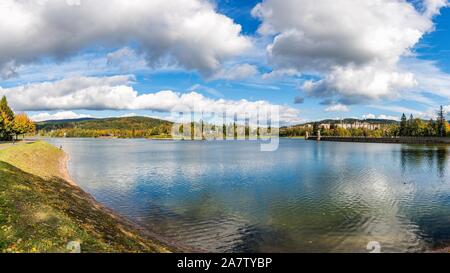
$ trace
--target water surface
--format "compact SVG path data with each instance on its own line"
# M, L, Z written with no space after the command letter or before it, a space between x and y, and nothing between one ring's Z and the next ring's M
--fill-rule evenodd
M71 156L69 167L72 176L83 189L90 193L100 202L135 221L162 235L187 245L215 252L368 252L366 246L371 241L378 241L385 252L422 251L450 245L450 178L449 147L382 144L317 142L311 141L282 139L277 152L260 152L260 143L246 141L186 142L131 140L50 139L51 143L62 146Z

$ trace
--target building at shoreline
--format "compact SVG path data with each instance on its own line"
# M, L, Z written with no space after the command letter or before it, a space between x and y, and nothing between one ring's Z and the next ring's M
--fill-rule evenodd
M386 127L387 123L373 122L357 120L346 121L342 120L343 121L328 121L324 122L324 121L318 123L317 128L319 128L323 130L329 130L334 128L353 129L360 129L373 130L382 129L385 125ZM304 124L302 127L306 129L309 128L313 128L314 126L315 125L308 123L310 124Z

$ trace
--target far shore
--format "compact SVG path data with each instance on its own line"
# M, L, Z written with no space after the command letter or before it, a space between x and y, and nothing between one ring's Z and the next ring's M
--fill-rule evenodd
M450 137L350 137L328 136L320 136L322 137L314 136L310 136L305 140L316 141L343 142L362 143L369 143L392 144L414 144L429 145L450 144Z
M374 137L351 137L329 136L321 136L320 141L331 142L367 143L392 144L410 144L433 145L443 145L450 144L450 137ZM120 139L127 140L136 139L154 141L181 141L192 142L215 141L242 141L246 140L253 141L262 141L272 138L269 136L262 136L259 138L252 138L248 139L244 137L239 137L236 139L232 137L229 137L225 139L221 138L213 139L203 139L177 138L166 137L162 138L160 137L150 138L128 138L106 137L65 137L68 139L93 139L106 140L113 139L115 140ZM301 139L311 141L317 141L319 140L317 136L279 136L280 139ZM36 139L44 139L59 138L57 137L51 137L35 136Z

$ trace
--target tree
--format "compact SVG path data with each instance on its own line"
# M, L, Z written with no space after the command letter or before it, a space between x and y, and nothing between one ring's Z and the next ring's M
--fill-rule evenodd
M195 123L193 122L192 121L190 126L191 128L190 134L191 132L191 140L195 140Z
M205 130L205 125L203 119L201 121L201 136L202 140L206 140L205 135L204 128Z
M400 133L399 131L400 136L405 136L407 135L408 125L407 119L405 114L403 114L401 119L400 126Z
M223 139L226 140L227 138L227 126L224 124L223 123L222 129Z
M16 115L14 119L13 130L16 137L27 134L28 133L34 133L36 129L35 123L31 121L28 116L24 113L22 114Z
M316 122L314 122L313 125L313 134L317 134L317 133L319 129L319 124Z
M13 132L14 118L14 113L8 105L7 99L4 95L0 101L0 117L1 115L0 122L1 120L0 129L0 140L4 140L8 141L13 139L14 131Z
M440 105L440 109L438 112L437 124L438 134L439 137L445 137L446 135L446 128L447 122L445 118L445 112L442 105L441 107Z

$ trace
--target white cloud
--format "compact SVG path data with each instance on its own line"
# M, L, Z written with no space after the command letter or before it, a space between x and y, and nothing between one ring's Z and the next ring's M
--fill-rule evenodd
M116 51L107 54L106 58L108 66L116 67L121 71L133 71L138 69L142 69L146 67L146 63L143 57L138 55L134 50L128 47L124 47Z
M401 58L411 55L411 50L425 34L434 30L432 18L443 7L447 5L447 1L439 0L424 0L422 10L416 8L409 2L401 0L342 0L338 1L324 0L311 1L307 0L265 0L254 8L253 15L263 20L258 32L264 35L274 37L273 41L267 48L269 60L278 70L296 69L298 72L323 75L323 79L315 82L308 82L304 87L313 95L324 97L336 97L343 103L351 103L388 97L395 97L397 91L414 87L417 83L412 73L398 68L398 63Z
M278 69L267 73L265 73L262 75L262 79L267 80L277 79L282 78L286 76L295 76L299 75L299 72L295 69Z
M364 119L374 119L391 120L398 120L401 118L398 116L391 116L382 114L377 116L373 114L368 114L361 117Z
M438 68L436 62L427 60L410 59L406 59L401 62L400 66L405 69L407 68L414 73L416 79L418 83L417 88L418 92L432 93L447 99L450 98L450 75L444 72Z
M10 79L15 77L18 75L17 70L18 67L14 61L10 61L2 65L1 63L0 66L0 78L5 79Z
M396 116L382 115L384 114L380 115L377 117L378 119L391 120L400 120L400 117Z
M219 69L222 62L241 53L252 45L250 40L240 34L241 26L234 23L230 18L216 12L213 4L206 0L180 0L176 1L158 0L135 0L131 1L113 0L79 0L76 5L58 0L2 0L0 4L0 17L3 21L0 25L0 37L8 37L0 40L0 68L11 62L19 64L33 62L42 57L53 57L60 59L74 54L89 46L98 45L114 48L125 46L131 42L135 44L144 55L151 67L167 61L175 63L188 70L197 70L206 75L210 75Z
M368 107L396 113L398 113L398 115L390 116L387 117L395 117L394 120L399 120L402 114L404 114L408 116L411 114L416 118L427 119L436 119L439 106L437 105L422 109L423 110L412 109L412 108L396 105L368 105Z
M423 7L424 5L424 12L426 16L431 17L435 15L440 13L440 11L443 7L447 7L449 5L448 0L424 0Z
M285 105L275 105L265 101L231 100L221 99L212 99L195 92L185 93L180 93L169 90L146 94L140 94L129 85L134 79L130 76L114 76L112 77L75 77L53 82L36 83L10 88L0 88L0 96L6 95L11 105L15 110L22 111L80 110L148 110L171 113L196 111L200 112L211 113L222 111L229 113L257 115L258 111L268 112L271 107L280 107L280 122L294 122L299 119L299 110Z
M373 114L366 114L368 115L363 115L362 118L365 119L374 119L377 117Z
M52 114L50 113L41 113L30 116L30 120L31 119L36 122L54 120L76 119L83 118L89 118L93 116L89 115L83 114L78 114L72 111L64 111L60 112L57 112Z
M341 67L337 66L326 75L324 79L316 81L306 81L302 88L312 96L325 97L341 96L340 101L349 104L365 100L373 100L381 98L397 98L400 94L391 92L394 90L406 89L414 87L417 84L412 73L402 73L380 69L371 66L359 67L347 66L349 67Z
M348 107L345 105L339 104L335 104L337 105L332 105L326 108L325 111L326 112L348 112L350 111Z
M255 65L245 64L240 64L234 66L230 68L224 68L220 70L214 75L209 79L212 80L217 80L221 79L226 80L240 80L249 78L254 76L258 74L259 73L258 69Z

